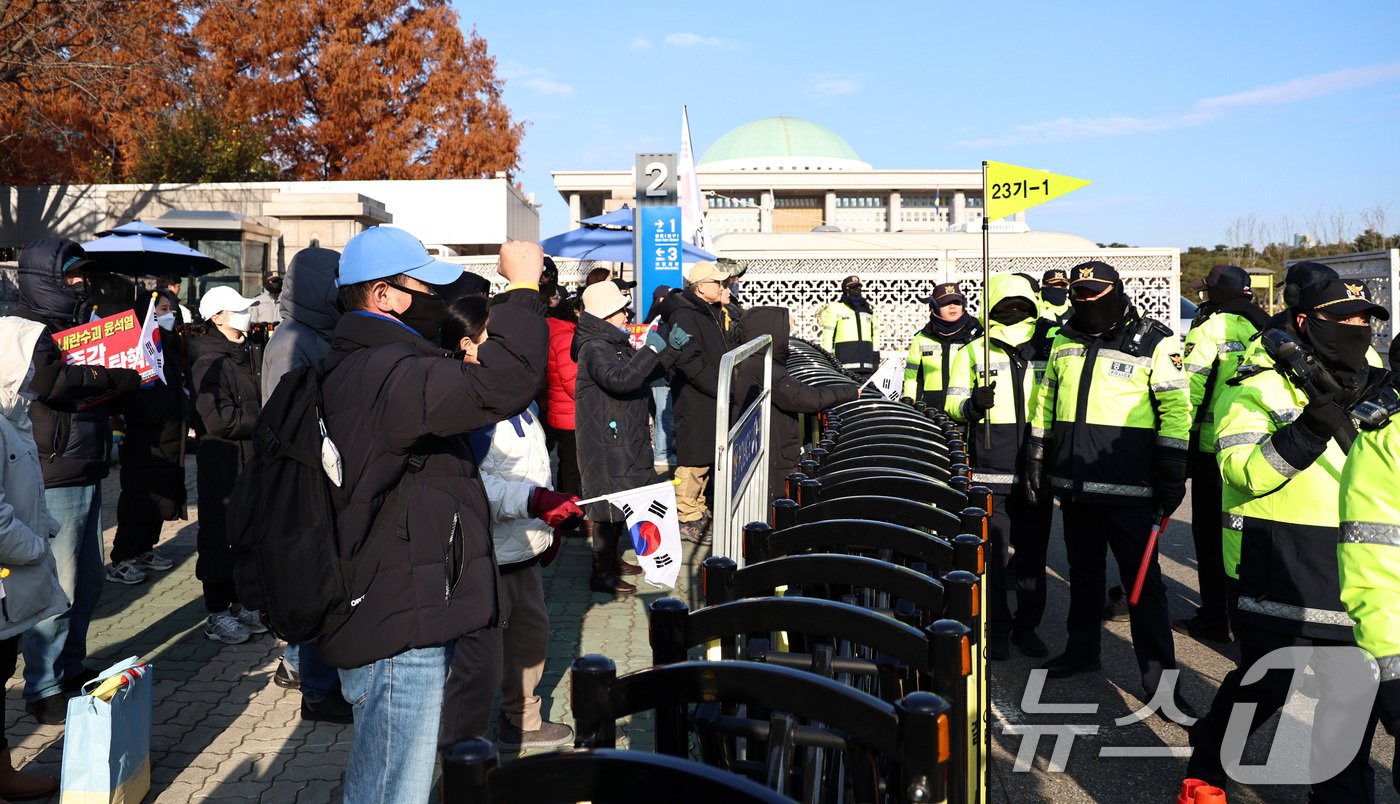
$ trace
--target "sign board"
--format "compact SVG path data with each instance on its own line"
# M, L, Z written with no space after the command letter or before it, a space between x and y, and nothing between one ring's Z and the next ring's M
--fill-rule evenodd
M124 368L140 371L144 383L157 377L155 368L148 363L140 347L141 328L134 312L130 310L62 331L51 335L69 365L97 365L106 368ZM104 397L84 402L84 408L108 397ZM160 338L158 331L153 337Z
M637 316L645 315L656 288L662 284L674 288L683 286L681 209L677 206L654 206L637 209L637 238L640 251L636 274L638 285L634 292L634 310Z
M734 438L730 453L731 479L731 497L737 497L752 473L757 464L764 445L764 436L759 406L754 406L749 410L745 419L740 425Z
M636 208L651 206L677 206L679 202L677 192L676 157L674 153L637 153L635 171L636 183L635 194Z

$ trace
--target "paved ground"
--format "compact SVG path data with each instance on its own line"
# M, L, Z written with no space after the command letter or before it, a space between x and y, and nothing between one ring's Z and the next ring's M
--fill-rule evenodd
M269 683L280 647L268 636L235 647L209 642L199 630L203 614L194 567L195 528L192 523L169 523L162 550L177 561L175 569L137 587L107 584L91 633L92 664L98 668L131 655L142 655L156 664L152 749L154 790L149 802L331 802L340 800L340 778L353 727L304 723L299 718L299 697ZM1099 757L1101 746L1183 747L1186 743L1183 730L1155 719L1119 728L1113 720L1139 708L1136 671L1125 623L1107 625L1103 675L1045 684L1044 701L1098 703L1097 713L1070 717L1024 714L1020 706L1032 662L1020 657L993 666L994 752L991 799L998 802L1058 801L1144 802L1173 800L1185 767L1183 758L1124 759ZM622 673L648 665L644 608L660 591L615 601L587 591L588 553L581 542L570 542L545 576L554 634L542 692L551 719L571 722L567 691L567 666L579 654L597 652L613 657ZM62 755L62 727L39 726L23 710L18 677L7 684L6 727L18 761L57 775ZM1076 739L1064 772L1050 771L1051 740L1043 739L1029 772L1012 770L1021 738L1002 734L1002 725L1055 722L1099 727L1097 735ZM1202 711L1234 657L1180 637L1176 638L1185 695ZM1163 537L1164 565L1169 576L1174 615L1190 613L1194 576L1188 527L1176 521ZM1063 549L1052 548L1051 602L1043 635L1055 650L1062 645L1066 595ZM1230 802L1304 801L1298 788L1236 788ZM1400 801L1390 790L1389 765L1394 743L1379 735L1374 752L1382 801ZM623 743L649 748L644 720L620 730ZM110 544L115 506L114 490L109 487L105 534ZM692 572L699 558L688 554Z

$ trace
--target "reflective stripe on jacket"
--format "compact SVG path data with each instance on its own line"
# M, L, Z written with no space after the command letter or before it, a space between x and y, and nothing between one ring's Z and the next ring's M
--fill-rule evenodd
M1258 331L1252 322L1241 315L1220 311L1211 315L1191 330L1186 336L1183 353L1183 363L1189 379L1192 408L1194 413L1192 429L1197 435L1197 449L1204 453L1215 453L1216 430L1213 404L1221 397L1229 379L1233 377L1251 339Z
M872 310L858 312L843 302L837 300L820 310L819 319L822 328L821 341L823 348L833 353L844 368L873 370L878 362L878 333L875 315Z
M1323 443L1295 421L1309 400L1278 371L1266 370L1240 380L1221 399L1217 432L1218 459L1223 480L1225 570L1238 580L1238 621L1268 630L1302 637L1351 640L1353 626L1341 602L1337 569L1338 481L1346 457L1334 439ZM1272 369L1272 362L1261 349L1249 362Z
M1361 433L1348 454L1340 483L1340 537L1337 552L1341 599L1354 622L1354 636L1359 646L1373 655L1380 665L1382 682L1400 678L1400 483L1396 483L1400 457L1400 425L1392 424L1379 430Z
M1189 438L1190 401L1176 337L1159 322L1150 321L1136 350L1129 345L1142 319L1131 309L1123 325L1106 337L1089 337L1064 327L1055 338L1044 377L1036 389L1031 418L1031 438L1045 440L1050 485L1057 495L1072 501L1124 506L1151 506L1154 497L1153 458L1161 451L1175 451L1184 460Z

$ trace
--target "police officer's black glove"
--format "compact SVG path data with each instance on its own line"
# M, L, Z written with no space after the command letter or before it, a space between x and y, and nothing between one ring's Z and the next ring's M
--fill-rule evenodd
M1309 402L1304 408L1297 421L1299 425L1305 428L1320 441L1327 441L1347 424L1348 416L1345 410L1329 397Z
M141 387L142 381L140 372L131 369L117 368L108 369L111 384L115 391L123 393L135 391Z
M1158 457L1155 463L1154 480L1155 494L1159 507L1164 515L1169 515L1176 510L1184 499L1186 491L1187 463L1184 457Z
M1044 447L1041 442L1033 440L1027 446L1025 463L1022 474L1021 489L1022 494L1026 501L1033 506L1039 505L1046 499L1044 486L1045 482Z
M995 381L990 385L973 389L969 402L970 406L970 413L979 418L993 408L995 401Z

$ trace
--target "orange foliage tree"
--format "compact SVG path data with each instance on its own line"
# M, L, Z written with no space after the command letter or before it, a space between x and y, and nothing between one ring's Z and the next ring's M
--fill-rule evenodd
M264 126L270 133L271 157L287 177L298 179L394 179L471 178L515 171L524 124L514 123L501 97L502 81L495 76L495 61L475 29L466 37L448 0L204 0L193 32L202 50L192 81L205 104L221 107L234 118Z
M140 149L144 135L157 115L171 108L184 92L183 81L191 51L184 0L0 0L0 184L106 180L123 175L129 155Z

